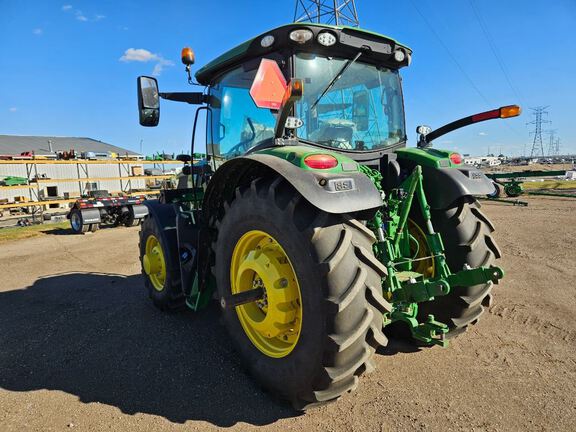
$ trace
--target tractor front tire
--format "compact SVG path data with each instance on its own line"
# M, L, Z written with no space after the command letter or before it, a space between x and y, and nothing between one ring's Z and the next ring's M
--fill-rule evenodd
M176 228L163 230L153 216L147 216L144 220L140 234L140 262L142 266L142 271L149 296L155 306L162 311L171 311L181 309L185 304L185 298L181 288L181 280L179 264L176 260L178 258L177 247Z
M220 298L255 287L257 281L267 294L266 305L260 301L222 310L223 321L248 371L267 391L280 398L291 402L295 409L303 410L335 400L356 388L360 374L373 368L372 358L377 347L387 345L387 340L382 331L383 313L391 312L391 306L381 295L381 281L387 270L373 255L372 246L376 238L365 226L348 216L324 213L311 205L283 178L255 180L247 187L237 189L233 200L225 204L223 213L214 225L216 233L213 270ZM277 312L276 305L284 321L277 326L291 327L285 335L272 336L252 327L247 311L257 320L266 318ZM263 274L234 272L251 260L270 249L276 252L268 262L272 269L263 267ZM272 298L282 293L282 286L291 292L293 302L274 305ZM273 274L277 275L279 270L290 276L268 283ZM293 316L300 317L285 325Z
M468 196L455 201L448 209L432 211L432 220L435 230L441 234L445 249L447 263L452 272L459 272L467 264L474 268L493 264L495 260L501 257L501 253L492 235L494 227L490 220L480 210L480 204L472 197ZM476 323L482 314L485 308L491 305L493 282L467 287L452 287L449 295L436 297L434 301L419 303L419 320L424 321L429 314L433 314L435 319L448 325L450 329L447 337L453 337L464 332L468 326Z

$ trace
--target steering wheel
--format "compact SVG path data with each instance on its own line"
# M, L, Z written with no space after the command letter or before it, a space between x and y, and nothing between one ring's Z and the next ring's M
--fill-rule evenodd
M232 147L228 152L229 153L233 153L237 151L240 151L241 146L245 151L247 146L250 142L252 142L256 136L256 131L252 122L251 118L247 117L246 119L249 126L251 130L251 137L247 139Z

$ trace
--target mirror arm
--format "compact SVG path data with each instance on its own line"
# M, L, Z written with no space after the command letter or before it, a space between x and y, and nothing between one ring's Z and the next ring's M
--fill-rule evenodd
M431 146L431 142L429 142L427 138L427 134L420 134L419 137L417 145L418 148L426 148Z
M281 108L279 110L275 126L275 131L274 136L276 139L283 138L287 118L290 114L296 102L301 99L302 95L303 83L301 79L292 79L288 85Z
M521 111L519 106L515 105L510 105L487 111L466 117L460 119L447 124L435 130L420 138L419 147L421 142L428 145L434 140L444 135L457 129L481 122L494 119L514 117L519 115Z
M162 92L158 94L163 99L180 102L184 102L190 104L197 105L201 105L207 102L208 98L204 93L198 92L182 92L162 93Z

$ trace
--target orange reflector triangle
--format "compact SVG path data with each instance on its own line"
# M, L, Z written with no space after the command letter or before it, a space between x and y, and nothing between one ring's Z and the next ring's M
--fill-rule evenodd
M250 90L250 94L257 107L277 110L281 108L284 95L287 88L287 83L278 65L275 61L267 59L262 59L258 70Z

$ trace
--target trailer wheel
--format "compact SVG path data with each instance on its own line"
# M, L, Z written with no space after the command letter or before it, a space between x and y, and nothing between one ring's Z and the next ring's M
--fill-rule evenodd
M435 230L441 234L445 248L447 264L453 272L460 271L466 263L472 267L487 266L493 264L495 260L501 257L501 253L492 235L494 227L490 220L481 212L479 203L472 197L468 196L455 201L451 206L443 210L433 211L432 217ZM491 304L493 283L489 283L467 287L453 287L448 295L437 297L434 301L419 303L419 320L425 320L428 314L433 314L436 319L449 325L450 329L447 337L453 337L464 332L468 326L477 322L486 307Z
M303 410L334 400L357 387L359 375L372 368L372 357L377 347L387 345L387 340L382 331L383 313L390 312L391 306L381 295L381 280L386 274L386 268L373 256L372 245L375 240L373 233L349 216L324 213L312 206L282 178L254 180L250 187L236 190L235 198L224 206L223 216L215 223L217 238L213 245L215 259L213 269L219 296L224 297L254 288L263 287L266 295L260 300L233 308L223 309L223 321L247 369L263 387L279 397L290 401L296 409Z
M153 217L146 217L140 232L140 260L147 290L150 298L156 307L164 311L176 310L184 306L185 298L181 288L181 281L180 270L178 262L176 228L163 229Z
M140 225L141 221L141 219L137 218L135 218L133 214L130 213L126 218L124 222L124 225L127 227L131 227Z
M71 228L74 233L79 234L88 232L90 225L84 223L81 211L78 209L73 209L70 213L70 222Z

